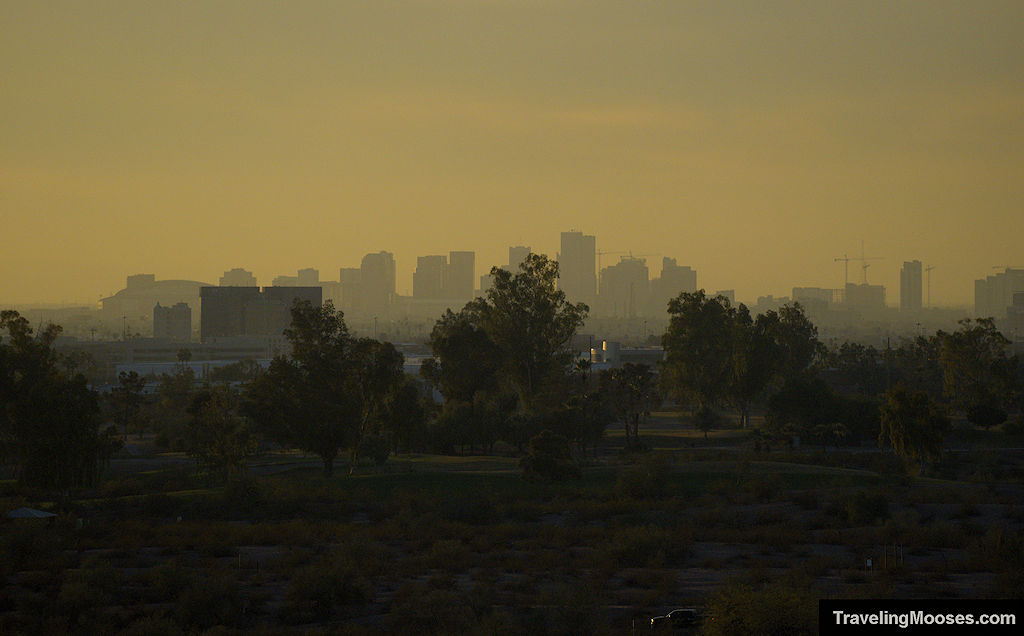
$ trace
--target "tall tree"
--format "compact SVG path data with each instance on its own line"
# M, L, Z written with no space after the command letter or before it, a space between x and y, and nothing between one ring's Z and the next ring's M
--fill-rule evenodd
M925 461L937 458L941 453L945 434L949 427L949 421L927 393L909 390L902 386L898 386L886 392L881 408L881 428L878 440L881 447L888 442L900 458L919 461L923 468Z
M736 311L725 297L707 297L702 289L692 293L683 293L669 302L670 323L662 341L665 351L661 377L666 389L678 399L695 401L698 409L718 405L726 398L733 370L735 336L734 317Z
M599 377L602 395L609 409L624 426L627 448L639 448L639 425L662 400L652 369L648 365L642 364L626 363L620 367L602 371Z
M968 413L981 407L998 407L1007 403L1010 399L1016 386L1017 374L1017 357L1007 357L1006 352L1009 342L996 328L992 318L984 318L974 321L967 319L961 320L959 329L952 333L939 332L936 336L939 343L939 361L943 375L944 393L956 408Z
M272 438L318 455L323 460L325 476L332 476L334 460L342 448L351 449L353 469L356 450L362 437L377 430L386 415L386 401L402 380L402 356L392 345L368 339L355 340L350 336L342 315L329 301L320 307L306 301L296 301L292 308L292 324L284 333L291 344L290 357L277 356L266 371L259 374L246 390L246 413Z
M756 319L751 319L749 311L741 303L733 316L734 334L734 342L732 364L728 394L729 402L739 411L741 428L746 428L749 423L750 408L765 391L777 371L778 348L771 332L775 322L771 316L759 315Z
M572 338L584 321L589 309L585 303L572 304L566 300L564 292L557 289L558 263L538 254L530 254L521 264L517 274L498 268L492 268L493 284L484 297L472 301L464 309L497 347L502 364L501 377L508 387L518 395L521 408L528 412L543 412L560 404L567 394L567 385L575 357L570 347Z
M142 410L143 404L143 393L148 380L134 371L128 372L123 371L118 374L118 385L112 392L110 396L114 406L115 421L123 427L126 441L129 432L135 432L141 435L144 426Z
M102 427L98 395L88 388L83 375L68 376L60 367L52 345L61 331L59 326L49 325L36 336L23 317L14 311L4 311L0 316L0 327L8 332L8 342L0 344L0 445L7 460L17 466L19 477L24 483L45 487L66 489L96 483L110 457L122 445L114 430Z
M238 396L227 386L204 388L195 394L189 408L190 419L188 427L188 454L195 458L202 468L225 479L233 475L244 475L246 468L246 458L255 451L256 444L248 423L238 412Z

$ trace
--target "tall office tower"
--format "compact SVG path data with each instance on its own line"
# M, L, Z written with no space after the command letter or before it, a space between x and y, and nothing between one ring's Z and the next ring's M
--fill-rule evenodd
M922 263L918 260L904 262L900 272L900 287L899 310L903 312L913 312L922 310Z
M168 339L177 342L189 342L191 334L191 310L188 304L180 302L168 307L164 307L158 302L153 309L153 331L154 338Z
M697 289L697 272L689 266L679 266L674 258L664 257L660 277L651 281L650 315L655 316L666 314L668 301L677 297L681 292L694 293Z
M508 252L509 252L507 269L514 274L518 271L520 266L531 252L531 248L528 246L510 246Z
M579 231L561 232L561 248L558 255L559 271L559 289L565 292L567 299L571 302L583 302L593 307L595 302L597 283L595 270L596 260L596 238L592 235L585 235Z
M447 259L444 255L430 255L417 257L417 267L413 275L413 298L420 299L439 299L443 297Z
M297 275L297 282L299 286L316 286L320 283L319 278L319 271L314 268L306 268L298 270Z
M468 301L473 298L475 266L475 253L471 251L450 251L443 283L442 294L444 298L464 300Z
M362 294L361 268L349 268L343 267L339 269L339 281L341 288L341 302L336 307L346 312L351 312L355 311L360 307Z
M386 315L390 308L396 289L396 270L394 256L388 252L383 251L365 255L361 263L361 305L368 315Z
M620 262L601 271L601 281L599 303L602 315L620 318L630 318L645 314L649 301L649 273L644 258L623 257Z
M220 286L252 287L257 286L257 280L253 273L241 268L234 268L225 272L218 282Z

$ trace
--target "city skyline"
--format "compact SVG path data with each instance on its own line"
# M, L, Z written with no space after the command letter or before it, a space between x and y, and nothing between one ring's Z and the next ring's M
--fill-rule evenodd
M411 293L416 256L475 250L477 277L505 261L507 245L522 244L555 258L560 233L572 228L597 237L597 250L650 254L648 265L670 256L700 271L702 288L735 290L739 299L788 294L793 286L842 288L843 256L873 255L867 282L886 286L895 302L901 262L918 260L929 268L933 306L972 305L975 281L1024 260L1021 241L1024 159L1024 6L1019 3L776 3L760 7L732 4L423 0L407 3L182 3L178 5L5 3L6 36L0 42L0 140L0 205L5 243L0 262L0 303L92 302L119 289L128 273L214 282L227 268L245 266L263 281L308 266L328 272L359 266L362 253L384 249L396 254L398 293Z

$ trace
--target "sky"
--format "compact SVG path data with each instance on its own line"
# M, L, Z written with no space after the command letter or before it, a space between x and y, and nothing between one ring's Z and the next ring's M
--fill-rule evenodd
M225 270L244 266L263 284L304 267L319 268L322 280L337 280L339 267L357 267L364 253L387 250L396 254L399 293L409 293L416 256L476 250L478 275L507 260L507 246L521 244L555 257L561 232L573 229L596 235L598 250L646 255L654 277L664 255L697 269L699 287L736 290L738 300L790 295L793 286L841 287L844 256L870 255L867 282L886 285L890 305L897 301L899 267L908 259L932 266L932 304L972 304L973 280L1024 262L1024 2L781 1L768 2L456 0L309 2L16 2L0 1L0 237L0 303L94 302L124 287L128 273L215 283ZM850 262L850 281L864 280L860 263Z

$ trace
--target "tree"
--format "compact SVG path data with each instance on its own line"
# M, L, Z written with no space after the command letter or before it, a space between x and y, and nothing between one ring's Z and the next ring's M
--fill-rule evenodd
M653 372L648 365L642 364L625 363L621 367L602 371L599 377L602 396L608 408L623 425L625 430L627 448L639 448L639 425L661 401L661 396L658 391Z
M572 462L567 438L545 430L530 440L528 454L521 458L520 463L523 477L529 481L542 481L546 482L561 481L582 476L579 468Z
M17 466L22 483L43 487L64 489L95 484L113 453L120 447L121 443L112 427L103 430L98 395L88 387L81 373L70 378L60 367L52 345L62 330L58 325L48 325L36 336L25 319L14 311L3 311L0 315L0 328L8 330L9 341L0 345L0 444L6 459Z
M256 444L247 421L238 412L238 397L227 387L207 387L196 393L188 410L191 417L188 427L188 454L197 460L201 467L226 479L232 475L244 475L246 467L246 458L255 451Z
M749 415L752 404L761 396L776 373L778 356L778 348L771 334L773 324L778 320L763 314L752 320L746 306L740 304L734 316L734 342L732 364L728 394L729 402L739 411L741 428L746 428L749 423Z
M572 338L583 323L589 309L584 303L571 304L566 300L564 292L557 289L558 263L542 255L531 254L522 262L516 275L499 268L492 268L493 283L486 296L470 302L463 310L474 324L483 330L496 347L501 364L499 379L519 397L520 408L528 412L542 412L559 405L567 394L566 387L575 356L570 348Z
M967 319L961 320L959 329L953 333L939 332L936 336L939 343L939 363L942 369L944 392L955 407L967 413L972 409L981 406L997 408L1007 403L1016 387L1017 377L1017 358L1006 356L1006 348L1010 343L996 328L992 318L984 318L974 321Z
M707 297L703 290L691 293L683 293L669 302L670 324L662 339L666 357L662 364L662 380L666 388L679 400L695 400L698 408L717 406L726 396L733 370L734 342L734 309L726 298L720 297Z
M141 376L136 371L126 372L122 371L118 375L119 385L112 391L111 399L115 408L115 421L122 426L126 440L130 431L141 434L144 427L142 415L143 393L147 382L146 378Z
M776 341L778 355L777 371L783 380L795 379L808 373L825 354L825 348L817 338L817 328L807 317L799 302L785 305L779 309L776 320L773 312L768 312L770 326L769 331Z
M341 311L335 311L330 301L321 306L314 306L307 301L296 301L292 308L292 324L285 334L292 346L290 357L276 356L267 370L250 383L246 391L246 413L272 438L283 444L290 444L321 457L326 477L333 475L333 464L341 448L351 449L350 473L354 468L359 442L364 435L377 432L385 418L387 401L402 380L402 356L392 345L368 339L354 340L349 334Z
M919 461L922 467L927 460L935 459L941 454L944 436L949 427L949 421L938 407L926 393L919 391L911 391L902 386L898 386L886 392L884 401L881 407L881 428L878 440L880 447L889 443L900 458Z

